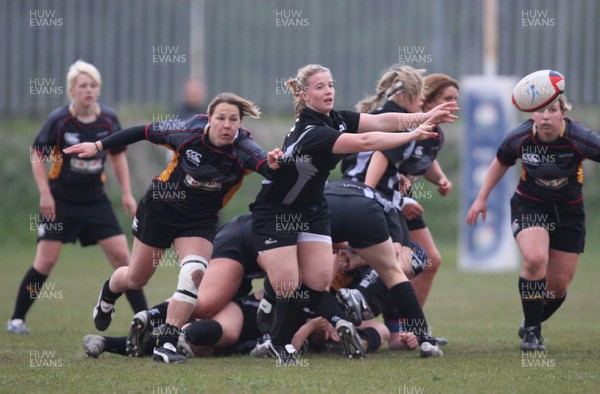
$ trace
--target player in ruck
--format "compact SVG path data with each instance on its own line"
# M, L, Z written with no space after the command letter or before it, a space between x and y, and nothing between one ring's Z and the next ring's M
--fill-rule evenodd
M330 282L333 270L331 256L332 250L328 211L323 192L326 179L341 158L340 154L366 150L379 150L401 145L415 139L434 138L436 134L430 132L435 122L450 121L457 118L450 113L458 109L455 103L446 103L425 114L387 114L373 115L333 110L335 93L331 71L319 65L308 65L300 68L296 77L287 83L294 95L297 119L295 125L285 138L280 156L280 167L272 180L265 182L252 208L255 239L261 265L266 271L269 279L265 283L265 295L261 304L262 311L270 314L278 297L280 301L292 297L298 288L301 277L307 308L314 310ZM411 285L399 268L385 266L385 279L392 289L393 294L414 309L414 313L403 308L407 315L416 316L421 311ZM289 346L289 335L275 334L272 339L272 351L292 358L296 350ZM339 316L323 316L335 326L340 336L356 337L355 328ZM398 133L366 132L376 130L396 132L401 124L427 122L408 133ZM295 318L287 313L281 323L283 327Z
M175 348L181 327L186 323L196 303L198 287L211 256L219 211L231 198L240 186L244 176L253 171L270 177L270 166L277 166L276 151L268 154L253 141L249 132L241 127L243 116L258 117L260 113L253 103L232 93L221 93L212 100L208 107L208 115L197 115L188 119L163 122L129 128L114 136L91 143L80 144L70 148L68 154L80 153L80 157L88 157L111 147L125 145L146 139L153 143L165 145L174 151L173 159L163 173L155 177L140 203L132 227L135 236L130 269L117 270L103 285L97 304L94 309L94 320L97 330L105 330L111 322L115 302L124 290L143 287L156 270L162 252L173 244L180 260L180 272L177 287L168 308L166 324L161 327L159 338L154 354L154 360L168 363L185 361Z
M345 177L361 181L379 190L394 203L397 210L401 211L399 219L411 241L415 242L422 246L429 257L429 265L422 275L412 281L416 293L420 303L423 308L435 275L441 263L441 256L423 218L424 209L414 197L412 184L421 176L438 187L440 195L445 196L452 190L452 183L448 180L436 158L444 143L444 133L440 126L436 126L437 137L429 140L415 141L397 148L376 152L367 152L349 155L344 159L342 167ZM361 112L381 113L390 112L413 113L430 110L441 103L457 101L458 95L458 82L444 74L432 74L424 78L420 77L423 70L418 70L408 66L396 65L387 70L379 80L376 95L360 101L356 107Z
M437 345L436 339L431 336L423 312L418 303L415 303L414 294L406 291L407 296L403 299L393 298L398 295L393 289L395 284L393 282L397 270L401 270L401 275L396 276L407 278L403 283L410 284L406 272L413 272L413 252L406 262L402 258L399 265L392 240L390 228L396 224L392 217L395 211L392 203L375 190L362 183L344 179L327 182L325 189L325 195L329 209L331 224L331 236L334 244L345 242L377 273L372 276L378 279L384 293L381 297L387 301L391 300L391 304L381 308L388 312L394 311L393 319L388 316L387 321L396 320L387 327L392 332L399 331L399 318L403 317L405 330L415 335L421 347L422 357L440 357L443 353ZM426 259L420 261L414 269L422 272ZM360 317L355 312L354 317Z

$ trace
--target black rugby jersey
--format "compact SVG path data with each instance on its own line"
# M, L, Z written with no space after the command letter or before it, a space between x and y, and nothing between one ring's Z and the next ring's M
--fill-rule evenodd
M400 208L402 196L399 190L400 176L399 167L410 157L416 142L412 141L408 143L392 149L381 151L388 161L388 165L385 170L376 187L383 195L393 203L396 208ZM344 178L350 179L361 182L365 182L367 170L374 151L346 154L341 167ZM392 101L388 101L384 106L377 109L373 114L392 112L406 113L406 110Z
M303 207L319 204L323 201L323 192L325 183L331 171L342 158L342 155L333 154L332 149L338 137L345 132L356 133L360 117L359 113L348 111L338 111L332 110L328 116L304 107L294 126L286 136L282 148L284 155L280 162L280 167L274 174L272 181L263 181L263 186L257 197L257 202L273 203Z
M400 173L413 178L413 179L426 173L432 165L443 146L445 139L443 131L440 126L436 126L433 131L439 133L436 137L431 139L415 141L410 154L407 159L402 162L399 168Z
M54 110L47 119L32 146L32 160L51 160L52 165L48 176L50 188L54 197L67 201L97 201L106 199L103 187L105 181L104 166L108 151L98 152L93 158L79 158L75 155L64 154L63 149L82 142L93 142L119 131L121 127L114 110L100 104L96 121L89 123L81 123L70 109L68 105ZM126 147L115 147L109 153L118 153L124 151Z
M248 130L240 128L236 140L230 145L218 147L211 143L205 130L209 118L205 115L197 115L184 120L174 120L146 125L145 138L152 143L164 145L175 152L169 166L158 177L154 178L144 198L158 199L169 203L182 212L189 214L193 212L204 213L216 213L227 204L233 195L241 186L244 176L252 172L257 172L266 177L270 177L271 172L268 166L266 152L254 142Z
M591 130L577 122L565 117L563 130L558 139L550 143L542 142L537 136L534 130L534 122L530 119L522 123L509 132L497 151L497 158L504 166L511 166L515 164L517 159L521 159L521 173L516 192L525 197L538 202L559 203L575 203L583 200L583 170L582 163L584 159L590 159L594 161L600 161L600 136Z

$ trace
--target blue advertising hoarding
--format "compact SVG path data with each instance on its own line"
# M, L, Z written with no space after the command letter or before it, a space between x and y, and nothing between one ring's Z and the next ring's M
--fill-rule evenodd
M461 81L461 116L465 123L463 139L462 166L462 189L458 264L461 269L471 271L512 271L518 266L517 251L510 227L510 210L509 201L516 186L516 178L510 169L492 191L487 201L487 215L485 223L479 217L477 226L469 226L465 224L467 212L478 193L488 169L501 142L510 129L516 125L516 110L511 104L511 94L517 79L510 77L486 76L468 76Z

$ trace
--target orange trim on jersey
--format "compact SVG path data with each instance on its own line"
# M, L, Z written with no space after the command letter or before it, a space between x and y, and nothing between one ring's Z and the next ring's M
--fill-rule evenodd
M60 175L62 169L63 159L62 151L57 144L52 151L52 165L48 175L48 178L51 180L57 179Z
M178 164L178 160L180 155L179 153L174 151L171 147L166 145L160 144L161 145L166 147L173 152L172 158L166 169L159 175L157 179L160 181L165 182L168 180Z
M583 184L584 179L583 166L583 161L580 163L578 167L577 174L577 180L582 186Z
M245 176L252 173L252 171L248 170L244 170L244 173L242 179L227 192L223 198L223 201L222 206L225 207L229 202L233 196L241 187Z

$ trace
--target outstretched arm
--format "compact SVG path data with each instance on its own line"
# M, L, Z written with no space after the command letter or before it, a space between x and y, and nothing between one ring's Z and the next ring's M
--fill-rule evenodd
M470 225L477 225L477 219L480 213L482 214L482 219L484 222L486 218L487 206L486 202L492 190L505 174L509 167L505 166L499 162L497 158L495 158L488 169L482 185L478 194L467 214L466 223Z
M453 123L457 117L451 113L460 109L455 102L448 102L439 105L426 113L397 113L367 114L361 113L358 126L358 132L379 131L390 132L415 128L420 124L428 120L432 123L442 123L446 122Z
M357 152L387 150L407 143L414 140L423 140L437 137L438 133L430 131L434 128L434 123L426 122L409 132L399 133L390 133L377 131L359 134L343 133L338 137L332 149L332 153L337 154L353 153Z
M78 158L87 158L92 157L102 150L107 150L119 146L128 145L143 140L146 138L145 130L147 126L135 126L115 133L98 141L80 143L67 148L62 151L67 154L78 154Z

